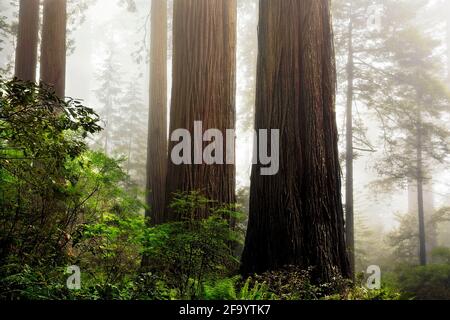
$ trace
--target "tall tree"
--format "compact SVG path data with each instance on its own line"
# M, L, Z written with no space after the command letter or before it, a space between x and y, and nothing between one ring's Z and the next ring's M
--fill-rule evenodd
M139 79L134 79L128 83L122 99L123 101L120 108L122 112L118 121L118 127L114 128L117 136L121 138L118 145L115 150L126 157L127 160L124 167L125 171L129 174L133 182L143 189L146 185L146 169L147 138L146 136L148 123L147 118L148 105L143 101L141 89L135 85L139 82Z
M242 259L242 273L260 272L294 264L305 268L314 267L314 281L330 281L337 271L345 277L350 277L350 267L345 243L344 216L341 197L341 181L338 157L338 139L335 110L335 75L334 54L329 4L329 0L260 0L259 45L256 114L256 129L280 129L280 172L274 176L260 176L261 165L254 165L252 170L249 221L246 241Z
M345 193L346 197L345 204L345 217L346 239L352 276L354 276L355 262L355 250L354 227L354 202L353 185L354 181L353 162L354 158L353 141L353 105L355 68L354 64L353 27L353 18L352 5L350 2L348 29L348 55L346 72L347 70L347 86L346 109L346 170Z
M381 184L382 189L386 190L394 183L403 187L409 184L415 187L418 219L419 263L424 266L427 262L427 242L426 219L433 212L427 212L424 203L424 187L430 181L433 164L445 162L448 152L448 140L449 132L444 121L450 97L439 74L440 59L434 54L440 43L426 35L418 18L418 13L430 2L421 0L416 0L413 6L410 2L394 1L386 1L383 7L385 20L381 29L380 47L376 54L382 58L384 63L390 65L389 72L379 68L380 62L375 56L372 66L373 73L381 75L380 87L366 87L366 102L375 109L383 128L384 151L383 159L375 165L379 175L385 177Z
M16 51L15 68L15 76L21 80L30 81L36 81L37 56L39 25L39 11L40 5L39 0L20 0L19 20Z
M42 38L40 63L40 75L41 81L53 88L56 94L60 97L64 97L65 93L65 81L66 59L66 46L67 0L44 0Z
M151 33L150 66L149 115L147 157L147 204L149 208L146 214L152 224L159 224L164 221L165 205L165 190L167 170L167 150L168 146L167 127L167 30L168 26L167 13L167 0L152 0L151 17Z
M427 166L422 166L421 175L417 169L421 162L427 162L441 152L443 131L436 122L428 122L429 116L425 115L426 122L432 129L428 130L434 137L422 135L428 150L423 150L423 157L418 152L418 127L415 122L419 115L416 108L424 109L425 113L433 114L437 108L420 99L417 90L424 90L424 96L433 96L434 102L442 98L441 84L436 84L434 93L431 86L424 86L427 76L434 84L436 72L435 67L437 62L432 55L434 42L424 40L417 30L424 31L424 25L419 13L425 11L430 1L424 0L398 1L384 1L384 6L373 6L373 1L359 0L334 0L337 33L338 63L340 63L341 77L348 85L340 90L345 91L347 106L347 130L353 121L353 159L357 156L356 151L376 151L365 141L362 148L356 144L364 140L355 118L351 120L349 116L353 116L354 106L350 107L349 101L363 103L380 121L384 142L387 146L384 159L376 164L379 173L387 178L382 181L382 190L389 190L395 181L403 188L408 181L413 199L415 210L419 216L419 207L423 207L420 214L426 220L431 220L432 211L422 204L431 201L424 195L423 188L417 186L417 177L423 176L424 183L431 185L431 181ZM347 149L346 176L346 205L348 209L351 204L351 177L349 162L351 158ZM428 233L426 239L432 239L433 229L432 224L428 222L428 229L422 226L427 223L421 223L421 248L425 240L424 233ZM347 222L347 237L351 240L351 227ZM427 252L431 247L432 241L427 240ZM407 143L403 137L406 133L411 139ZM350 221L351 210L347 210L347 221ZM349 94L349 86L353 86L353 95ZM353 76L353 81L349 81L349 76ZM368 13L372 16L368 22ZM350 60L352 68L348 69ZM435 147L437 152L432 151Z
M235 129L235 100L236 0L174 0L173 40L173 77L172 102L170 116L170 134L179 129L187 129L194 138L194 121L202 121L203 130L218 129L225 135L226 129ZM212 200L226 204L235 202L235 165L217 164L209 165L202 161L195 161L193 154L189 156L192 164L175 165L169 158L167 181L167 196L166 203L170 203L173 193L178 192L199 191ZM197 218L206 217L208 213L202 209L195 213ZM170 213L168 219L173 220L180 219L174 213ZM169 145L169 154L177 143L172 141ZM192 151L201 149L191 141ZM225 140L224 144L234 144L234 136L232 141ZM225 152L222 161L226 163L226 157ZM235 150L227 150L231 153ZM205 146L204 142L201 147Z
M105 154L110 155L115 151L117 146L119 145L117 137L122 135L117 128L123 121L124 115L121 114L121 106L123 103L122 97L124 84L122 81L121 67L119 63L117 63L116 44L112 41L108 40L105 49L106 49L105 60L99 66L96 77L99 86L95 91L97 98L101 105L99 112L104 123L104 129L99 137L101 141L98 141Z
M419 227L419 256L421 265L427 265L426 242L425 220L424 197L423 199L424 193L423 189L424 187L424 181L426 178L424 174L424 163L423 156L424 150L423 129L423 117L422 112L420 106L417 111L416 124L416 130L417 140L415 148L417 153L416 164L417 197L418 205ZM419 97L419 104L422 97Z
M345 148L345 213L346 239L353 276L355 275L355 252L355 226L356 212L354 204L354 163L361 152L376 152L367 137L363 121L354 110L357 103L361 102L360 92L364 92L364 87L373 77L373 73L367 70L367 66L361 63L361 59L369 57L378 43L377 41L367 41L378 39L373 31L368 28L368 13L374 3L370 0L333 0L333 7L334 25L336 49L338 76L338 94L342 95L345 106Z

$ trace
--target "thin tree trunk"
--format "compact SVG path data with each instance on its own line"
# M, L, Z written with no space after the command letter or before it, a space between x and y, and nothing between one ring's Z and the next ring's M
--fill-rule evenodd
M353 182L354 178L353 165L354 156L353 147L353 102L354 80L353 33L353 17L351 8L350 7L348 38L348 53L347 76L347 92L346 115L346 201L345 205L346 209L346 220L345 224L346 228L346 239L348 255L353 278L354 278L355 264L355 251L354 228L354 205Z
M152 225L160 224L164 221L165 207L165 189L167 169L167 150L168 146L167 129L167 0L152 0L151 19L151 42L150 63L149 122L148 137L147 170L147 204L149 208L146 213L146 216Z
M36 82L37 55L39 26L39 0L20 0L19 20L15 65L15 77L22 80L27 81Z
M109 141L110 133L110 129L112 125L111 117L112 112L112 108L113 100L111 96L108 96L107 101L106 107L106 111L104 117L106 124L103 131L105 136L104 147L104 151L105 155L109 155L110 144Z
M173 81L172 102L170 118L170 132L179 129L187 129L194 138L194 121L202 121L203 130L214 129L220 130L225 137L226 129L235 129L235 86L236 46L236 0L174 0L174 26ZM235 204L235 166L230 164L194 164L194 156L191 164L176 165L169 159L167 183L167 203L171 202L173 193L180 192L199 191L210 199L223 204ZM205 218L209 213L205 210L198 210L195 214L196 218ZM178 221L179 217L171 211L169 219ZM224 137L224 144L234 143L234 136L230 142ZM169 146L170 152L177 143L172 141ZM194 142L191 149L194 150ZM235 150L227 150L231 153ZM226 156L224 151L224 163Z
M338 157L338 138L335 109L335 95L336 77L329 0L260 0L258 76L257 81L256 129L280 129L280 172L274 176L260 176L261 165L253 165L251 186L249 223L241 270L243 274L258 273L279 268L288 265L297 265L303 268L314 267L313 280L317 282L328 282L337 273L349 278L351 273L345 241L344 216L341 195L341 181Z
M65 96L65 81L66 59L66 24L67 20L66 11L66 0L44 0L43 22L40 64L40 75L41 81L53 88L56 95L62 98Z
M130 175L131 169L131 158L132 154L133 140L132 134L130 131L128 139L127 152L127 175ZM130 125L132 125L133 122L131 121ZM132 127L133 129L133 126Z
M420 265L425 266L427 263L426 241L425 218L424 202L423 191L424 178L423 175L423 152L422 129L422 123L421 114L419 110L417 132L417 186L418 208L419 230L419 255Z

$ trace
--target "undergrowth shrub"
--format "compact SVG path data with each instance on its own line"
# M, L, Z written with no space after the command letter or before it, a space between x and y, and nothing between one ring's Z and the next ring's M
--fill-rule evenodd
M231 225L233 220L239 219L240 214L231 208L215 205L196 191L184 194L177 194L173 200L172 208L177 210L183 218L181 222L168 223L148 229L145 236L146 241L144 254L150 260L149 270L159 275L170 287L175 289L180 298L197 298L201 293L203 283L208 280L220 278L235 273L240 263L233 253L233 245L242 241L242 234ZM202 220L193 219L192 212L199 209L211 211L209 217Z
M392 273L393 285L399 289L402 293L402 298L405 299L432 300L446 300L450 299L450 264L432 264L425 266L400 266Z
M203 289L202 299L207 300L273 300L277 298L273 293L269 292L268 286L264 283L258 283L258 281L253 281L249 277L244 283L239 275L234 277L221 279L205 283Z

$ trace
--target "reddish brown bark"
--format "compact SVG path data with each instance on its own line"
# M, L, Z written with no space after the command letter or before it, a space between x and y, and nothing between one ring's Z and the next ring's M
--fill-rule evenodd
M41 48L40 67L40 75L41 81L53 88L56 94L60 97L64 97L65 93L65 81L66 59L66 24L67 20L66 7L66 0L44 0L43 23Z
M235 129L235 102L236 28L236 0L175 0L174 4L173 57L173 78L172 101L170 117L170 132L181 128L189 130L193 136L194 121L203 121L203 130L212 129L218 129L225 135L225 129ZM170 203L174 192L199 191L209 198L222 203L235 203L235 165L176 165L169 159L167 183L167 203ZM207 216L207 212L199 211L196 218L202 218ZM171 213L168 220L176 220L180 218ZM169 156L176 142L169 144Z
M150 219L150 223L154 225L164 222L165 206L165 188L167 168L167 150L168 146L167 129L167 4L166 0L152 0L151 19L151 41L150 64L150 83L149 120L148 143L147 168L147 202L149 209L146 215Z
M340 167L338 161L338 137L335 110L335 70L329 0L260 0L258 73L257 80L256 129L280 129L280 172L274 176L260 176L260 165L253 166L250 202L250 215L245 248L242 259L242 270L244 274L276 269L288 265L297 265L304 268L314 267L314 281L321 282L330 281L335 272L350 277L350 267L346 249L341 189Z
M26 81L36 81L37 54L39 25L39 0L20 0L19 18L19 22L17 40L15 66L15 76L19 79Z

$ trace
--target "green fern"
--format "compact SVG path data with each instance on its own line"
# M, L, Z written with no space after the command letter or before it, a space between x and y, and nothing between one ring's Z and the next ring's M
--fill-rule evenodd
M252 279L248 278L242 287L237 297L237 300L273 300L277 297L273 293L269 292L269 289L266 283L260 283L259 284L257 280L252 287Z

